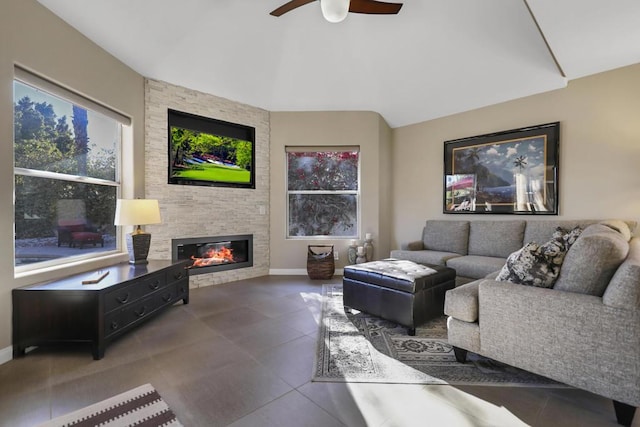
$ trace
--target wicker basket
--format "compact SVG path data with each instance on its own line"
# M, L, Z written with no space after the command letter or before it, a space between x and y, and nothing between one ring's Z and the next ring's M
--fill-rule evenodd
M312 279L320 279L327 280L332 278L335 272L334 249L333 245L308 245L307 268L308 275ZM314 252L311 248L330 248L330 251Z

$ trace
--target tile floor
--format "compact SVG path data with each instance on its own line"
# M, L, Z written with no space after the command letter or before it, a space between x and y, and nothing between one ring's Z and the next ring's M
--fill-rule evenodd
M189 305L178 304L107 347L105 359L93 361L88 346L35 349L25 357L0 365L0 425L13 427L33 425L104 399L145 383L154 385L185 426L288 427L370 426L374 427L411 426L616 426L611 401L583 391L570 389L322 383L311 382L320 306L321 282L298 276L269 276L192 290ZM640 416L636 416L633 426L640 426Z

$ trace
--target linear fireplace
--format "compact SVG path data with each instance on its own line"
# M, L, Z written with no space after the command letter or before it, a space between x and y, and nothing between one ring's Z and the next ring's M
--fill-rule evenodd
M233 236L219 236L190 238L172 239L172 260L176 261L181 260L191 260L192 262L189 268L191 275L215 272L248 267L253 266L253 235L235 235Z

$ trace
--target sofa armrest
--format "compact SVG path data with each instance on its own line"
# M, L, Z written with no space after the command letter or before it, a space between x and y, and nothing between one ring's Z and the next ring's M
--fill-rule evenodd
M458 286L453 289L447 291L445 295L444 314L464 322L477 322L479 310L478 297L480 279L475 281Z
M637 352L640 347L640 310L626 310L605 305L600 297L557 290L518 285L513 283L484 280L479 284L479 318L482 354L535 373L635 406L640 405L640 359Z
M407 250L417 251L418 250L423 250L425 249L423 241L413 241L403 245L402 249Z

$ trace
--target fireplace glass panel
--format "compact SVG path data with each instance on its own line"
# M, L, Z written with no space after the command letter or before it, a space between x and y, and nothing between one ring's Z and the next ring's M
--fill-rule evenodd
M252 266L252 235L244 236L206 237L199 238L173 239L173 254L172 258L175 260L192 260L192 264L189 268L191 274L198 274L211 272Z

